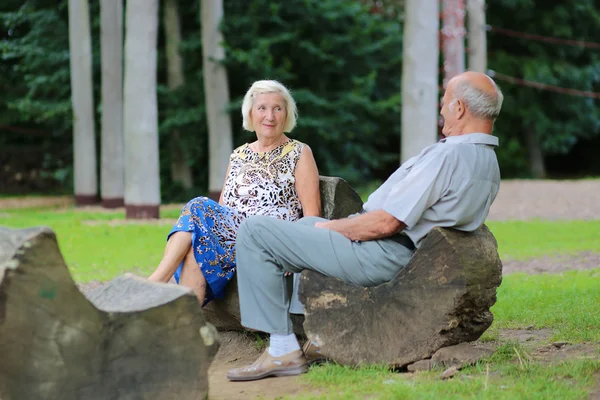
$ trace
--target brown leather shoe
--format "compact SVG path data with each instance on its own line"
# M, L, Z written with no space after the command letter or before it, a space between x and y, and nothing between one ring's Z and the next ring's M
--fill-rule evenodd
M328 360L326 358L321 352L321 348L309 339L305 343L302 349L304 355L307 360L307 365L318 364L322 363Z
M270 355L267 348L264 353L251 365L230 370L227 374L227 378L232 381L248 381L261 379L272 376L290 376L302 374L307 371L308 367L307 359L304 356L302 350L298 350L287 354L281 357L274 357Z

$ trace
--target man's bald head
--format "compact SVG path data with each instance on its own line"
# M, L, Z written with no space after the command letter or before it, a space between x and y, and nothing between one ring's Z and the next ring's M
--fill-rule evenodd
M490 77L483 73L468 71L454 77L449 81L447 89L453 100L462 100L473 117L483 119L488 119L494 121L498 116L502 107L503 97L502 93L497 85Z

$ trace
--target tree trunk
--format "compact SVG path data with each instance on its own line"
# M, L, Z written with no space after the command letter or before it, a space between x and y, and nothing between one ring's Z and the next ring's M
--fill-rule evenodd
M464 22L464 0L442 0L443 6L443 26L442 30L444 63L444 78L443 87L446 88L448 81L453 77L465 71L464 46L464 37L465 33Z
M164 14L164 26L166 46L167 70L167 82L170 90L175 90L184 84L184 79L183 62L179 50L181 39L180 19L178 9L178 4L177 0L166 0ZM171 178L174 182L178 182L187 190L192 189L193 183L191 169L186 161L179 133L176 129L170 133L171 171Z
M91 41L88 4L88 0L69 0L68 4L69 12L69 37L71 80L71 93L73 113L73 132L74 144L73 148L74 166L74 184L75 200L77 205L95 204L98 199L97 165L94 120Z
M101 10L101 54L102 76L102 121L101 186L102 206L106 208L122 207L124 203L124 154L123 131L123 9L122 0L101 0L100 4Z
M226 70L222 63L224 56L224 50L221 44L224 40L218 27L223 17L223 5L222 0L200 0L201 6L201 15L203 54L203 70L209 138L209 190L211 198L218 199L226 173L230 154L233 150L231 122L227 109L229 102L229 90Z
M437 141L438 123L438 103L439 17L439 5L437 0L407 0L405 4L405 17L403 51L402 89L402 123L401 156L402 162L418 154L421 150Z
M468 52L469 70L484 73L487 71L487 53L486 30L485 0L467 0L468 22L468 44L469 50Z
M158 117L156 87L157 64L158 0L128 0L126 11L125 72L124 111L125 164L125 205L127 218L159 218L160 192L158 130Z
M533 178L538 179L543 179L547 176L545 164L542 150L540 141L535 131L532 127L528 129L525 129L525 134L526 140L529 159L530 172Z

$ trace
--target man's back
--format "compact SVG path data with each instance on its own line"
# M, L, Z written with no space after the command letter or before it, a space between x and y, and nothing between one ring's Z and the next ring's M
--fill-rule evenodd
M435 226L450 227L466 231L473 231L483 224L499 188L500 174L497 159L493 148L499 143L497 138L488 134L474 133L466 135L445 138L436 144L425 149L422 153L406 162L375 192L369 198L364 207L367 212L381 208L406 224L404 231L417 246L424 236Z

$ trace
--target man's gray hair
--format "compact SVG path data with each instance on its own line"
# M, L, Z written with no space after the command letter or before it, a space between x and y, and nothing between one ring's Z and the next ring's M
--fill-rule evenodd
M453 92L454 99L451 103L451 108L453 108L455 102L459 99L463 101L474 117L478 118L495 120L499 116L503 101L503 95L500 89L491 78L490 80L495 88L494 92L490 93L481 90L475 87L466 79L462 79L456 83Z

